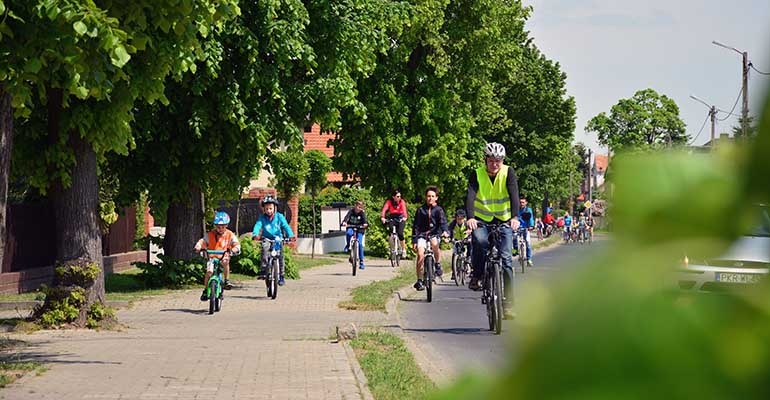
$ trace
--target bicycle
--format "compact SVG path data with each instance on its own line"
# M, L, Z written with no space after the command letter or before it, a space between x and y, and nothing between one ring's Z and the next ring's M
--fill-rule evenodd
M487 225L489 232L489 241L490 245L487 251L484 271L482 277L482 302L486 307L489 325L489 329L499 335L502 331L504 284L502 266L502 259L497 244L501 238L500 228L505 225L498 224L496 225Z
M280 261L284 239L276 239L262 238L263 245L262 246L263 251L268 248L269 250L266 255L263 253L263 268L267 268L267 275L264 277L267 291L267 297L274 300L277 296L278 288L278 281L280 277Z
M518 249L518 260L520 264L522 273L525 273L525 268L527 264L527 257L526 253L527 249L525 238L527 233L527 228L520 227L516 233L517 237Z
M423 261L423 280L425 285L427 297L427 302L432 302L432 297L433 282L435 278L435 256L431 244L431 238L438 236L419 235L426 239L426 246Z
M224 268L221 262L220 258L210 257L213 255L225 255L225 250L203 250L199 253L207 260L207 267L209 263L213 264L213 272L206 285L206 295L209 300L209 313L210 315L221 310L224 290L223 286L224 282L223 274Z
M353 230L353 234L350 241L349 247L349 251L350 255L349 260L352 266L352 275L356 277L357 270L361 260L359 260L359 248L360 244L357 238L359 230L365 228L361 225L345 225Z
M386 221L386 223L390 228L389 242L390 258L391 266L395 268L400 266L401 254L403 250L401 248L401 243L397 231L397 224L400 223L400 217L398 218L391 218Z
M562 232L562 237L565 244L569 244L571 240L572 236L571 231L572 231L569 226L564 226Z
M452 271L456 285L457 286L464 285L469 271L468 248L470 238L466 238L461 240L452 239L453 246L452 263Z

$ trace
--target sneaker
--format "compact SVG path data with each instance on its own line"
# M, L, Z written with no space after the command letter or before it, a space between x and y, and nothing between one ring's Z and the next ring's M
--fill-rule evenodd
M527 260L527 266L529 267L533 267L533 263L531 259L529 260Z
M232 289L232 285L229 279L225 279L224 282L223 287L225 290L229 290Z
M474 291L478 291L482 289L482 287L480 283L480 279L478 278L472 277L469 283L469 289Z
M284 286L285 282L284 276L282 275L280 275L278 281L278 285L280 286Z
M443 274L443 273L440 262L437 264L436 265L436 275L437 277L441 277Z
M206 293L206 290L204 289L200 297L200 300L203 301L207 301L209 299Z
M412 286L418 291L421 291L425 289L423 282L421 279L418 279L416 283Z
M349 252L349 248L348 246L344 246L343 251L344 253L348 253Z
M362 262L359 266L360 271L361 270L364 270L365 268L365 266Z

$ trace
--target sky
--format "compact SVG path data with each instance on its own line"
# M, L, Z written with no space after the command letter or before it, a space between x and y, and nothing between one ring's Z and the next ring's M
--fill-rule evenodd
M737 52L714 45L715 41L748 53L748 58L759 71L770 73L770 0L522 0L523 4L533 6L533 12L526 26L537 47L550 59L558 62L567 76L567 93L575 98L577 109L575 142L582 142L599 153L606 154L608 148L598 145L595 134L585 132L586 122L603 111L609 115L611 107L621 99L631 98L636 91L649 88L674 100L680 109L680 115L693 144L700 145L710 140L709 107L690 98L691 94L722 111L717 116L716 134L731 133L741 113L741 99L730 116L742 85L742 56ZM749 70L749 115L755 116L764 100L764 94L770 86L770 77Z

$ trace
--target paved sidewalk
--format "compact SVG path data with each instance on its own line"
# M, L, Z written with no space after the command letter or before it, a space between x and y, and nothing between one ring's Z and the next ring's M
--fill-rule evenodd
M277 300L267 300L264 281L240 281L233 290L227 291L221 312L208 316L208 303L199 301L200 290L182 291L138 302L132 308L118 310L118 319L128 327L120 332L79 330L73 331L43 331L30 334L9 334L10 338L23 340L30 345L21 352L21 360L38 360L51 368L39 376L29 374L8 387L0 389L0 398L17 400L36 399L371 399L363 375L348 345L334 342L335 326L343 326L353 322L359 327L386 324L391 315L380 312L356 312L339 309L336 304L349 297L349 289L372 281L392 278L396 274L386 261L368 259L367 269L352 277L349 263L344 262L303 271L301 280L289 282L279 289Z

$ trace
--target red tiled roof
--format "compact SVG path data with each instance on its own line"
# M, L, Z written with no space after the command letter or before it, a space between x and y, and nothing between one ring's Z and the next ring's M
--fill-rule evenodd
M607 168L609 156L608 155L604 155L596 154L594 160L596 171L597 172L602 173L600 172L605 172Z
M315 150L319 150L331 158L334 157L334 147L327 142L335 137L333 133L320 132L320 126L317 124L313 124L310 129L310 132L304 132L304 151ZM342 174L338 172L329 172L326 179L330 182L344 182Z

